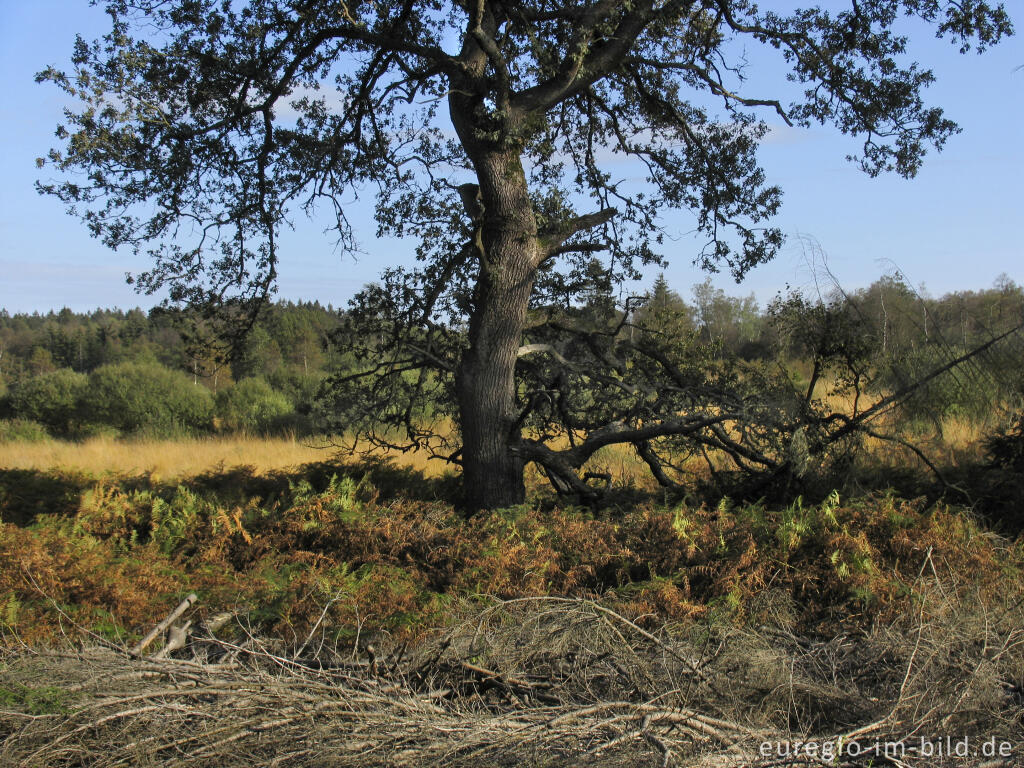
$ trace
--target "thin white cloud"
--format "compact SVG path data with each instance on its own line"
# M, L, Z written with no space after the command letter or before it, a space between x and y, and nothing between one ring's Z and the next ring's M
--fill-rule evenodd
M773 145L790 145L804 143L813 140L813 132L809 129L793 126L788 126L784 124L770 124L767 132L764 137L760 140L760 144Z

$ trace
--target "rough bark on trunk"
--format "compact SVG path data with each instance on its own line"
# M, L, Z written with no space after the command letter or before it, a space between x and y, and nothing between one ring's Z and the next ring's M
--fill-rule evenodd
M480 236L480 269L468 334L469 346L462 359L456 381L460 412L465 500L468 512L519 504L526 498L515 397L515 367L540 250L535 219L519 155L508 152L482 155L476 159L483 213Z

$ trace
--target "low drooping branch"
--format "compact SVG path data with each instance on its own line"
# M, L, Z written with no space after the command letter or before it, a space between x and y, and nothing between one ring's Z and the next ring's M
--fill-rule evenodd
M650 441L645 440L633 443L634 448L641 459L646 463L655 479L662 487L671 488L679 488L680 484L671 479L664 471L664 466L661 459L654 451L651 447Z
M880 401L853 418L845 418L838 414L836 416L844 422L842 427L830 436L829 442L834 442L856 431L861 427L922 389L936 379L980 355L1001 341L1008 338L1024 329L1024 323L1012 328L933 370L924 376L881 399Z
M802 478L812 458L816 476L849 450L847 438L857 433L898 444L915 454L949 488L941 471L918 445L878 427L878 420L936 381L1024 329L1022 323L925 372L861 411L860 397L876 378L865 373L874 348L868 327L852 326L845 329L863 342L854 348L828 336L829 349L823 349L814 377L855 393L852 413L831 410L828 398L807 398L806 385L795 386L787 374L768 376L770 366L700 357L682 347L665 329L647 319L624 321L629 311L589 327L554 310L527 330L531 341L520 349L526 380L531 382L519 424L534 432L523 444L523 458L540 466L560 493L593 500L603 491L587 483L588 464L603 447L630 444L661 487L676 488L687 471L677 457L710 453L729 460L740 475L766 482L783 479L787 485ZM827 325L836 321L825 312L815 316ZM568 447L553 447L564 438Z
M643 425L629 425L622 423L611 423L593 432L582 442L571 448L556 450L540 441L529 439L523 441L522 453L525 460L535 462L543 468L557 490L562 493L574 493L586 499L594 499L599 493L579 477L579 471L600 449L611 445L622 444L645 445L652 439L669 436L678 437L690 437L714 425L735 419L737 414L725 413L714 415L700 415L687 418L667 419L657 424ZM652 455L648 446L646 451L648 456Z

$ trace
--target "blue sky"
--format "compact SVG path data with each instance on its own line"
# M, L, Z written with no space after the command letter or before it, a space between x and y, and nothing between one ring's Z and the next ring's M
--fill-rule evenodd
M770 179L785 191L782 212L774 222L792 237L776 261L755 269L739 287L725 274L713 281L732 295L754 292L763 304L786 286L813 287L808 240L816 242L844 289L858 288L895 269L932 295L989 287L1001 272L1024 284L1024 247L1020 233L1024 188L1024 37L1014 37L981 56L959 54L953 44L933 39L927 29L911 28L911 56L935 71L938 81L925 96L964 128L940 154L931 153L915 180L889 176L870 179L844 160L859 144L829 128L804 130L775 125L760 156ZM148 264L129 253L111 252L89 237L81 223L67 216L57 200L38 196L32 187L39 174L34 161L54 144L53 129L61 117L62 95L52 86L34 84L33 74L50 64L66 69L76 32L93 39L106 31L107 19L101 9L70 0L0 0L0 78L6 94L0 112L0 308L13 312L45 311L66 306L78 311L102 307L152 306L154 299L136 294L124 281L125 272L143 270ZM385 266L410 259L413 242L377 242L369 207L352 218L367 222L359 237L364 253L357 258L338 252L320 224L303 222L283 239L279 298L314 299L340 306ZM686 234L693 226L683 214L664 222L679 238L666 249L671 263L665 273L671 285L684 294L706 276L690 264L698 243ZM771 62L752 57L751 85L765 93L779 71ZM1024 35L1024 12L1013 19ZM1013 0L1011 14L1021 6Z

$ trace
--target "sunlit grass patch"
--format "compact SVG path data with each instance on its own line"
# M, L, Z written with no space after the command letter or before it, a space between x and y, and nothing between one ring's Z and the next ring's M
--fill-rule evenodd
M338 454L340 448L328 440L317 438L231 436L203 438L121 440L108 437L98 437L78 442L51 439L39 442L0 442L0 467L11 469L59 470L95 474L147 474L166 479L195 475L216 468L247 466L258 472L284 469L307 463L328 460ZM446 468L443 462L432 460L423 452L410 451L406 453L378 454L392 458L396 465L415 469L431 475L441 475Z

